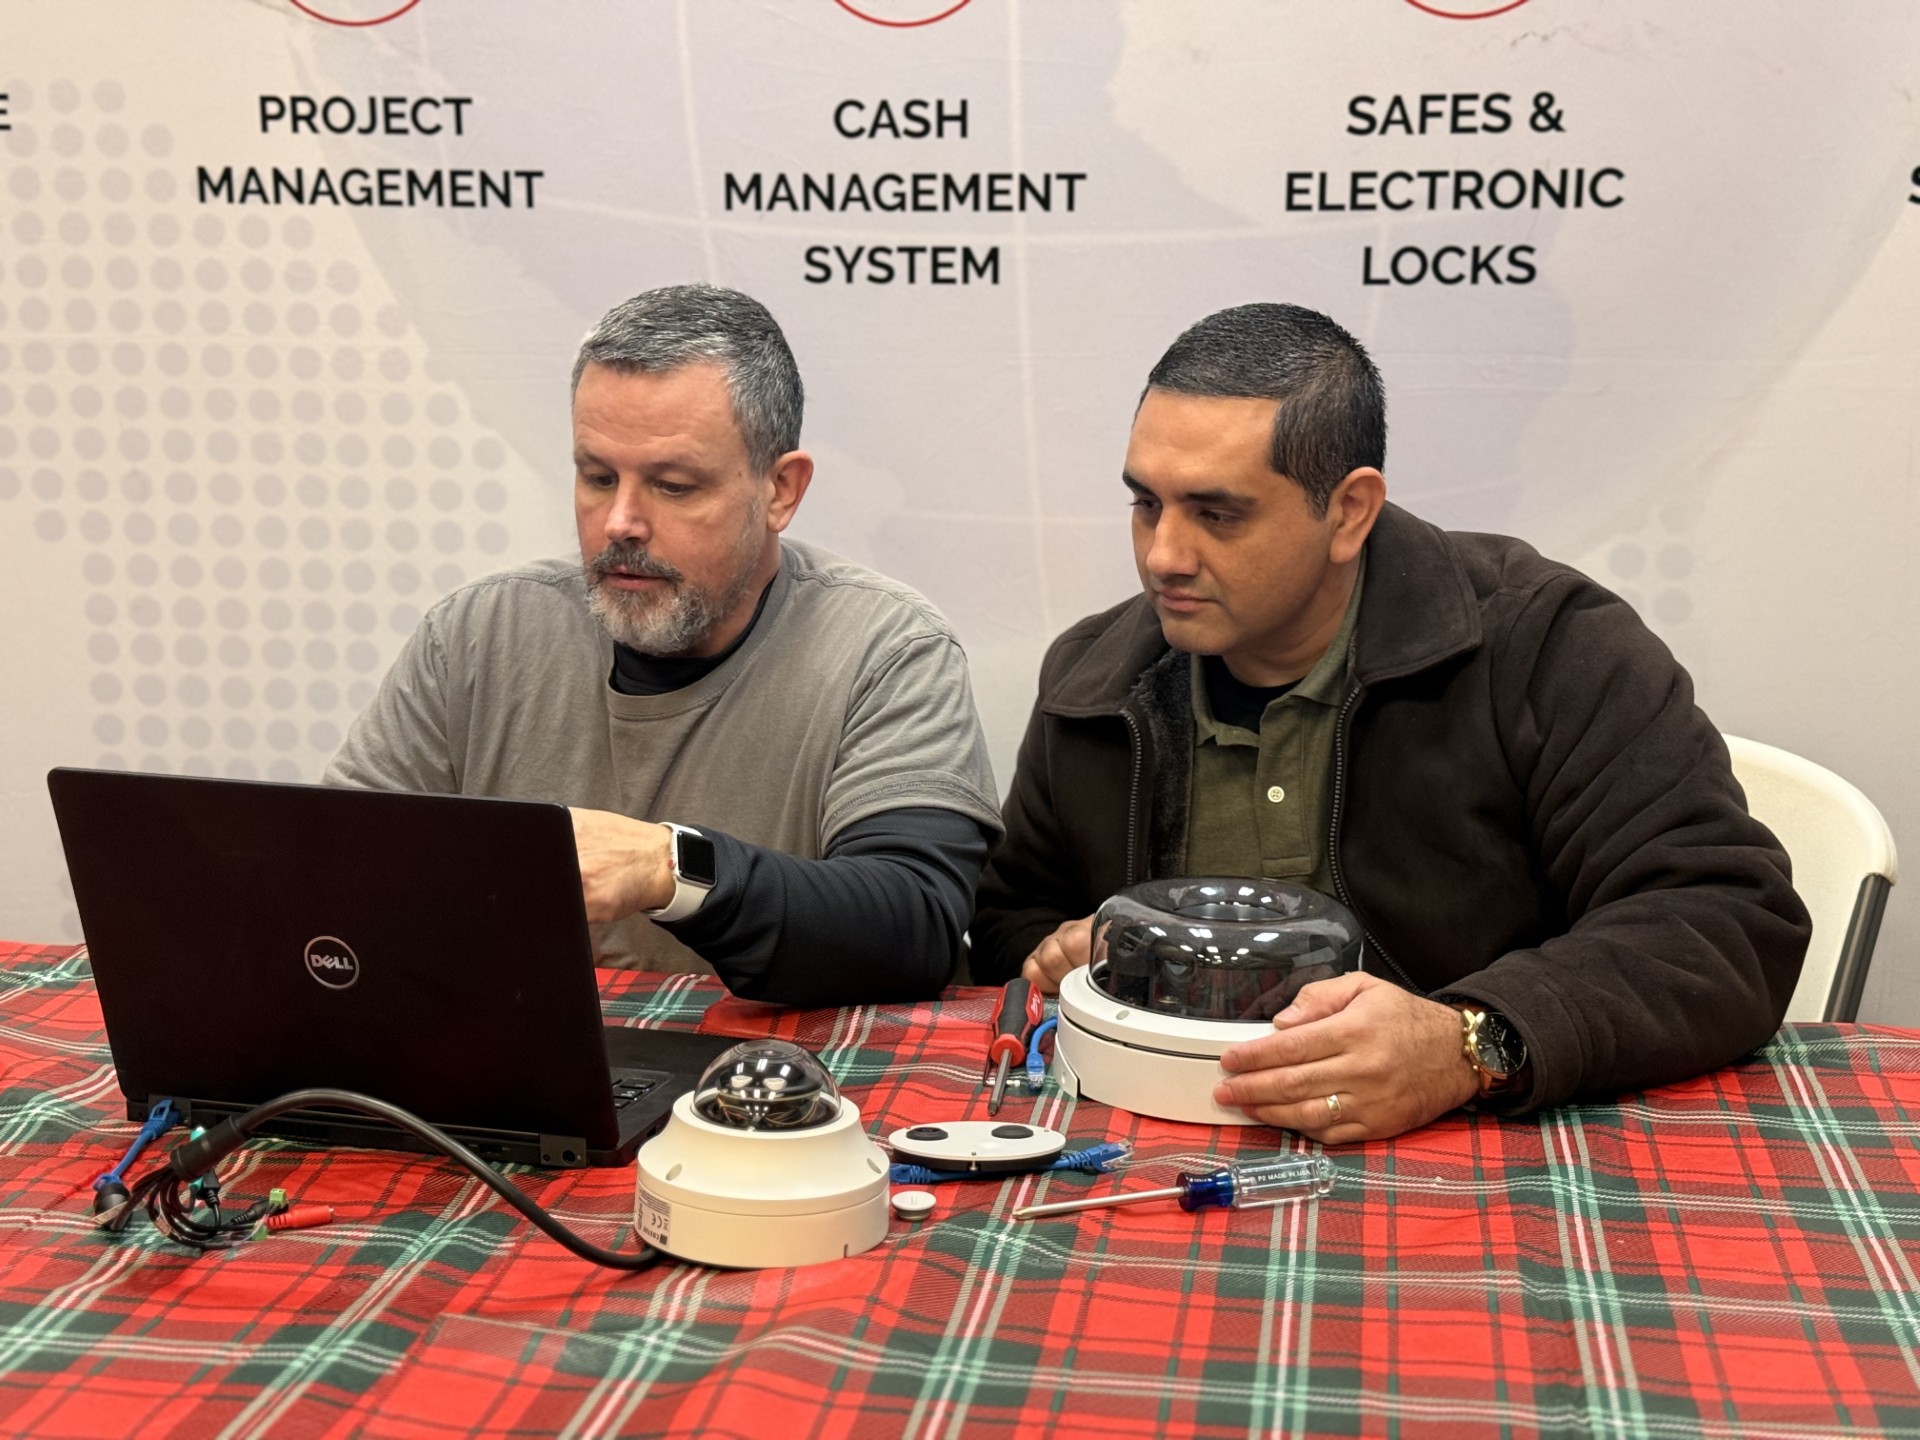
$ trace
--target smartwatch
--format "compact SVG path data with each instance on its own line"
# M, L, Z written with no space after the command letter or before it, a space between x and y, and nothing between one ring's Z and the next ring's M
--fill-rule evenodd
M664 908L644 912L656 922L671 922L685 919L697 911L715 883L716 853L713 842L694 829L663 821L671 833L670 854L675 886L673 897Z
M1455 1005L1462 1017L1462 1054L1477 1076L1479 1097L1486 1098L1498 1096L1515 1087L1518 1074L1526 1063L1527 1053L1524 1041L1505 1016L1491 1009L1466 1005Z

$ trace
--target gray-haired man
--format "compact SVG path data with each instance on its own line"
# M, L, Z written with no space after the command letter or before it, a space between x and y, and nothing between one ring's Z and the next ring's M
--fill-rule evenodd
M961 649L943 618L911 589L783 536L812 481L813 459L798 448L803 386L781 329L758 301L715 286L657 289L614 307L583 343L573 373L575 508L582 563L554 560L506 571L455 591L427 615L326 773L329 783L552 800L573 806L584 893L602 962L673 971L716 971L737 995L796 1004L851 1003L931 995L950 977L970 911L970 892L998 827L995 792Z

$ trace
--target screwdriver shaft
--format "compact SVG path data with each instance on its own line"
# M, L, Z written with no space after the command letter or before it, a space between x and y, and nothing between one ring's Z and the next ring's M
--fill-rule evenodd
M1094 1209L1129 1205L1180 1197L1183 1192L1179 1186L1166 1188L1019 1207L1012 1211L1012 1218L1022 1220Z
M1009 1078L1011 1059L1011 1054L1003 1054L998 1062L989 1097L987 1108L989 1116L997 1116L1001 1108Z

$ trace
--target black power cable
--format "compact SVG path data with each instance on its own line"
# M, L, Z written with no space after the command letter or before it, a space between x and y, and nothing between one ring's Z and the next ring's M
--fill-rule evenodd
M174 1240L200 1250L227 1249L244 1241L265 1212L264 1203L223 1217L217 1185L205 1181L217 1165L269 1121L289 1111L322 1105L375 1115L417 1137L466 1168L538 1228L578 1257L608 1268L630 1271L648 1269L663 1258L663 1253L647 1245L634 1252L612 1251L581 1238L460 1142L401 1108L369 1096L337 1089L313 1088L285 1094L225 1121L173 1148L167 1162L141 1178L122 1207L101 1222L108 1230L123 1232L135 1209L144 1207L157 1225ZM201 1194L193 1193L193 1182L201 1180Z

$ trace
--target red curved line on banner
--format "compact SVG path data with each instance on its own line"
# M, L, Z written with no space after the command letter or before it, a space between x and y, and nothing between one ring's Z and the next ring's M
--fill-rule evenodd
M1472 20L1490 18L1519 8L1529 0L1513 0L1509 3L1494 9L1464 14L1441 9L1422 0L1406 0L1413 7L1436 17L1460 20Z
M288 0L295 8L313 18L332 25L351 28L356 28L383 24L398 18L417 6L421 0L406 0L388 14L364 20L341 19L321 12L302 0Z
M834 0L843 10L869 23L890 28L913 28L938 22L947 18L966 6L972 0L959 0L944 11L918 20L889 20L870 15L859 9L848 0ZM1526 0L1518 0L1519 4Z

